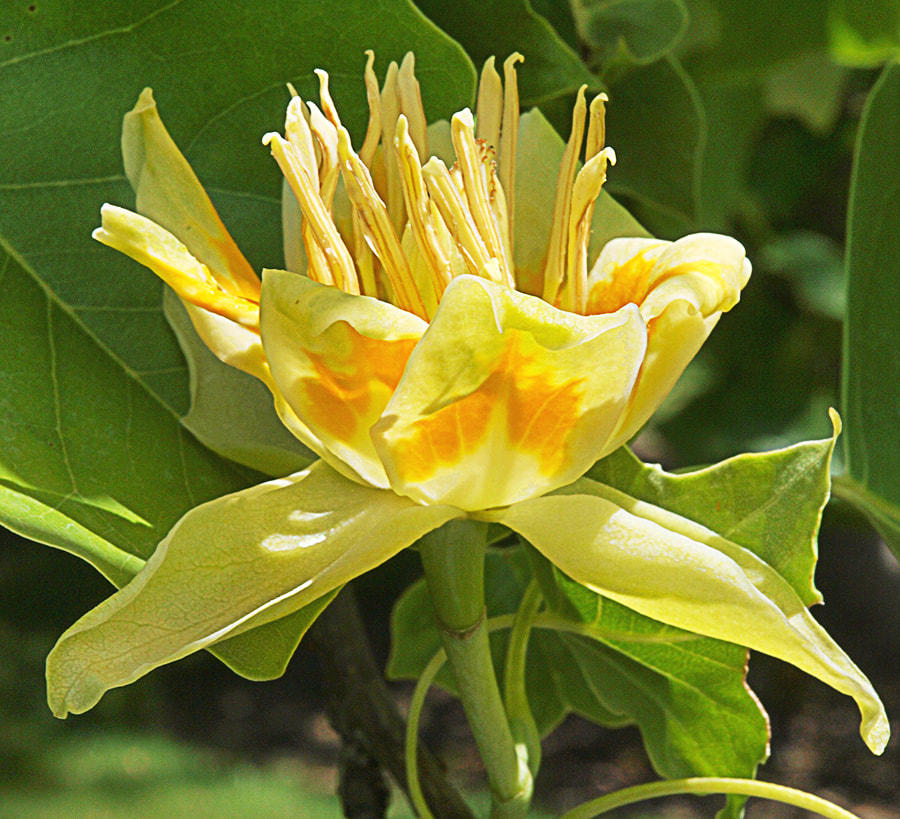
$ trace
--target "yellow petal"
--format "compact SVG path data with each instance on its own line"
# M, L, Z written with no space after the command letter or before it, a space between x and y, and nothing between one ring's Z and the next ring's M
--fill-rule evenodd
M258 300L260 285L258 277L240 251L216 212L208 196L190 166L169 135L158 114L152 91L148 88L142 92L134 109L125 116L123 125L122 146L126 173L137 197L137 210L173 234L184 243L192 255L209 268L218 284L230 294Z
M423 503L447 503L467 509L485 509L536 496L574 480L605 452L607 441L630 395L645 349L645 329L637 308L631 305L613 315L585 317L559 311L539 299L473 276L460 276L448 286L436 316L411 357L405 373L372 436L394 490Z
M124 253L149 268L174 289L184 300L250 328L258 327L258 304L253 300L225 291L208 268L194 257L186 246L168 231L143 216L106 203L102 208L102 226L93 232L93 238Z
M262 317L262 341L277 388L298 418L310 429L332 456L342 460L372 486L387 486L387 480L369 435L370 427L378 420L401 377L410 354L427 326L422 320L385 302L362 296L352 296L297 275L281 271L266 271L264 275Z
M633 436L655 411L705 341L723 312L736 305L750 274L750 264L740 243L729 237L712 234L696 234L667 245L661 252L659 247L648 248L641 254L648 260L656 254L655 260L647 273L648 291L640 303L641 313L647 324L648 340L647 352L630 404L614 435L615 446L623 443Z

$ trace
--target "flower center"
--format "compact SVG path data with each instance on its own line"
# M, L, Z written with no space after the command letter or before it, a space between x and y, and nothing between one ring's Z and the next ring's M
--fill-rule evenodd
M365 141L357 154L329 93L327 73L320 71L320 107L293 94L286 117L284 137L273 132L264 137L285 176L302 216L295 240L303 244L307 274L316 281L348 292L381 298L430 321L447 286L454 277L468 272L515 289L518 284L513 259L516 157L519 105L515 67L522 57L514 53L505 62L502 82L491 57L482 70L475 117L467 108L451 117L450 136L456 161L451 167L428 153L425 117L411 53L399 68L392 62L380 92L373 72L373 53L368 52L365 78L370 114ZM561 161L553 217L542 276L542 298L571 312L584 313L588 310L588 245L594 205L604 183L608 163L616 161L613 150L605 147L605 94L598 94L587 109L584 87L579 92L573 114L571 134ZM347 199L350 205L348 218L337 217ZM578 164L587 125L584 166Z

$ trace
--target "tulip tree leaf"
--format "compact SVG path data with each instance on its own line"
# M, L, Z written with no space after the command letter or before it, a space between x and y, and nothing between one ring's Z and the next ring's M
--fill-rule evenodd
M607 122L607 141L616 151L617 163L609 172L609 190L627 196L653 213L689 221L695 217L699 204L699 183L706 126L702 106L692 80L674 59L666 58L647 66L635 67L610 83ZM637 210L638 218L644 212Z
M607 60L622 58L641 63L653 62L671 51L683 34L688 24L688 13L682 0L573 0L571 6L576 28L582 40L591 45L601 68Z
M8 381L0 405L5 444L0 450L3 486L28 495L54 513L46 518L46 532L39 521L26 521L40 540L51 542L66 518L111 545L121 553L112 559L87 537L62 530L60 537L74 536L82 547L81 555L110 577L127 555L144 560L182 513L194 505L246 484L248 475L216 457L194 441L162 405L146 396L146 391L29 275L29 271L6 252L0 262L4 296L0 303L0 331L6 342L0 346L0 370Z
M498 67L508 55L517 51L526 58L519 72L518 85L523 109L571 93L583 84L598 88L600 83L583 64L577 54L560 37L546 19L535 13L526 0L482 0L478 2L448 3L441 0L417 0L416 4L435 24L461 44L479 68L491 56L497 57Z
M900 364L895 353L900 345L900 291L896 285L900 271L900 167L896 161L900 150L900 62L889 64L868 97L856 150L851 193L846 256L847 282L847 314L844 324L843 408L847 429L844 446L847 473L836 481L835 491L854 502L869 515L887 542L900 556L900 450L897 445L897 419L900 415Z
M553 614L531 633L525 679L531 708L541 734L549 732L570 711L611 728L637 723L654 766L663 776L718 775L752 776L759 761L765 757L768 734L765 716L745 685L746 650L730 644L693 635L659 623L606 600L596 607L597 596L583 590L595 605L593 616L582 621L582 635L565 630L578 618L567 621ZM396 606L392 620L393 646L387 672L393 677L416 677L441 645L424 582L418 582L407 591ZM521 548L490 551L485 568L489 616L514 612L533 571L573 584L536 553L527 561ZM498 633L491 639L496 663L500 666L505 651L506 633ZM445 667L437 682L453 692L452 676Z
M431 117L446 116L471 97L475 75L464 53L405 0L389 0L341 14L339 45L317 2L297 2L274 18L267 7L241 7L224 0L143 0L127 4L97 1L74 13L64 0L44 0L33 13L18 4L3 4L0 13L0 130L6 154L17 158L0 169L0 277L3 281L0 422L5 443L0 456L0 520L16 532L83 557L118 586L130 579L175 521L192 505L252 483L251 474L210 453L179 425L176 415L187 408L188 380L183 356L162 314L161 285L150 272L89 240L103 202L133 203L120 156L121 122L144 86L153 85L174 138L184 149L241 246L256 265L280 263L280 175L260 142L261 134L282 125L288 80L309 95L317 86L311 69L322 66L337 73L331 87L354 134L360 135L366 120L362 72L365 48L378 49L378 72L414 48L426 109ZM255 678L278 675L319 607L256 629L218 647L218 654L239 672ZM385 23L374 40L367 22L373 12ZM304 32L302 49L296 47L297 32Z
M352 133L360 138L367 119L363 74L366 48L376 49L378 75L408 50L415 50L426 113L432 119L446 117L473 98L474 71L459 47L437 29L407 0L380 0L368 5L346 4L331 21L318 0L296 0L274 15L268 5L236 4L227 0L143 0L125 4L103 0L81 5L75 14L68 0L43 0L31 14L22 3L0 5L0 128L5 156L16 158L0 167L0 237L65 308L141 383L173 409L184 413L189 402L183 357L161 313L161 287L152 274L89 239L104 200L128 206L134 201L122 171L120 140L122 119L145 86L153 86L165 123L208 189L230 231L256 268L282 266L279 171L260 141L264 133L282 127L289 81L308 97L318 90L313 68L332 70L332 92Z

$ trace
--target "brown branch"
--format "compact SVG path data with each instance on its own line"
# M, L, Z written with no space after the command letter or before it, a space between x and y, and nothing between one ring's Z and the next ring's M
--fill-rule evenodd
M404 755L405 723L399 713L372 654L352 589L346 587L321 615L307 634L319 657L323 688L326 693L329 719L346 746L362 749L386 771L408 792ZM417 756L420 784L429 807L437 819L473 819L473 815L454 787L447 781L441 763L421 745ZM365 785L361 783L341 785L354 793L364 787L372 788L370 795L373 801L377 799L378 784Z

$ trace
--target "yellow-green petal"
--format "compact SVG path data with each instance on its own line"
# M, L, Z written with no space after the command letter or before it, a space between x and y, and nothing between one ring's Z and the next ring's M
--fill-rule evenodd
M861 735L872 751L881 754L889 738L889 724L882 704L867 678L814 619L790 585L758 556L693 522L584 478L559 493L525 502L490 515L522 535L566 574L598 593L657 620L704 635L743 645L789 662L855 699L862 714Z
M374 486L387 487L387 479L368 432L380 417L402 375L408 359L427 325L419 318L392 305L367 297L349 295L337 289L285 271L265 271L261 312L261 327L263 344L274 381L287 404L332 455L350 466L361 478Z
M110 204L104 204L101 210L103 224L92 233L93 238L127 255L147 267L175 290L182 299L245 326L254 327L258 326L258 303L251 299L223 290L209 268L195 257L186 245L170 232L144 216Z
M258 299L260 286L258 278L220 219L203 187L162 123L150 88L142 92L134 109L125 116L123 124L122 147L126 174L137 197L137 210L178 237L195 257L211 270L217 282L232 295Z
M128 585L75 623L60 639L47 660L48 696L51 709L58 717L89 710L108 689L128 684L156 667L300 609L388 559L423 535L461 513L448 506L423 507L392 493L347 481L320 460L305 471L217 499L192 510L177 523L139 574Z
M371 434L394 490L423 503L448 503L470 510L504 505L544 493L574 480L605 452L608 439L626 405L645 352L645 329L637 307L631 305L612 315L586 317L560 311L537 298L468 274L454 279L447 288L434 319L411 356L405 374Z
M723 313L735 306L752 270L742 245L730 237L714 234L694 234L671 243L637 239L620 239L612 241L605 247L591 273L589 310L607 311L617 309L624 303L638 303L648 331L647 353L630 403L614 435L615 445L623 443L633 436L656 410L705 341Z

